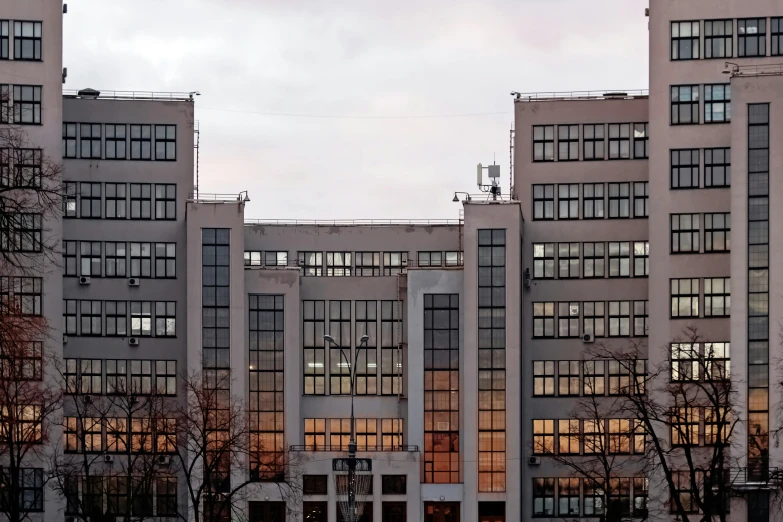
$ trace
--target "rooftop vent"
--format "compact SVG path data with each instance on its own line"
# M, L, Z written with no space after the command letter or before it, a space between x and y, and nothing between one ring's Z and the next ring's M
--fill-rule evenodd
M96 89L87 88L78 91L78 96L82 98L89 99L97 99L100 95L100 91L94 90Z

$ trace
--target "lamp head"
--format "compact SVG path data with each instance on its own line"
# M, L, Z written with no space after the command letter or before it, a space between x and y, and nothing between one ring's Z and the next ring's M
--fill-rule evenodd
M331 344L336 344L334 338L330 335L327 334L323 336L324 341Z
M459 202L459 199L456 193L455 193L453 198L452 201L453 202Z
M368 343L369 337L366 333L365 335L362 335L361 339L360 337L360 344Z

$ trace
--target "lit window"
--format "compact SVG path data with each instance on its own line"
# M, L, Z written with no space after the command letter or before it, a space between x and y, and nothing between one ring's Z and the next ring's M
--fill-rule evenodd
M533 303L534 325L533 338L554 338L555 334L554 324L555 320L555 302L539 302L537 303Z
M704 244L705 252L728 252L730 249L730 213L708 213L704 215L705 229L704 233L705 239Z
M533 361L534 375L534 396L554 396L555 368L555 361Z
M537 419L533 421L533 454L554 454L554 449L555 431L554 427L555 421L551 419Z

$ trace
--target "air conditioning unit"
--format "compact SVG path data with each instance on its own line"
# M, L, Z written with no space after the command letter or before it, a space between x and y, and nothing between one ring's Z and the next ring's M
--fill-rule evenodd
M595 339L594 335L591 333L587 333L583 334L582 339L584 343L592 343L596 340Z
M88 276L81 276L79 279L79 284L82 285L89 285L91 281L91 278Z
M169 456L161 455L160 457L159 455L157 460L159 465L165 466L169 465L171 459Z
M129 278L128 281L128 285L131 286L139 286L140 284L140 280L137 278Z
M134 346L138 346L139 344L139 339L135 337L130 337L129 340L129 345Z
M104 455L104 462L107 463L112 463L114 459L112 455Z
M541 464L541 458L536 456L532 456L528 458L528 465L533 466L537 466Z

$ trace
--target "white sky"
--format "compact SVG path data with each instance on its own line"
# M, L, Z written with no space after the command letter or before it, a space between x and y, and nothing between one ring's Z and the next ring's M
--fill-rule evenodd
M248 190L252 199L245 212L248 218L325 219L370 218L457 218L459 205L450 202L455 190L475 191L475 164L496 161L501 167L504 194L508 191L509 134L513 106L509 91L622 90L648 87L646 0L300 0L73 0L65 17L64 64L69 70L67 89L91 87L101 90L200 91L195 114L201 125L201 192L230 193ZM268 113L318 116L281 116Z

